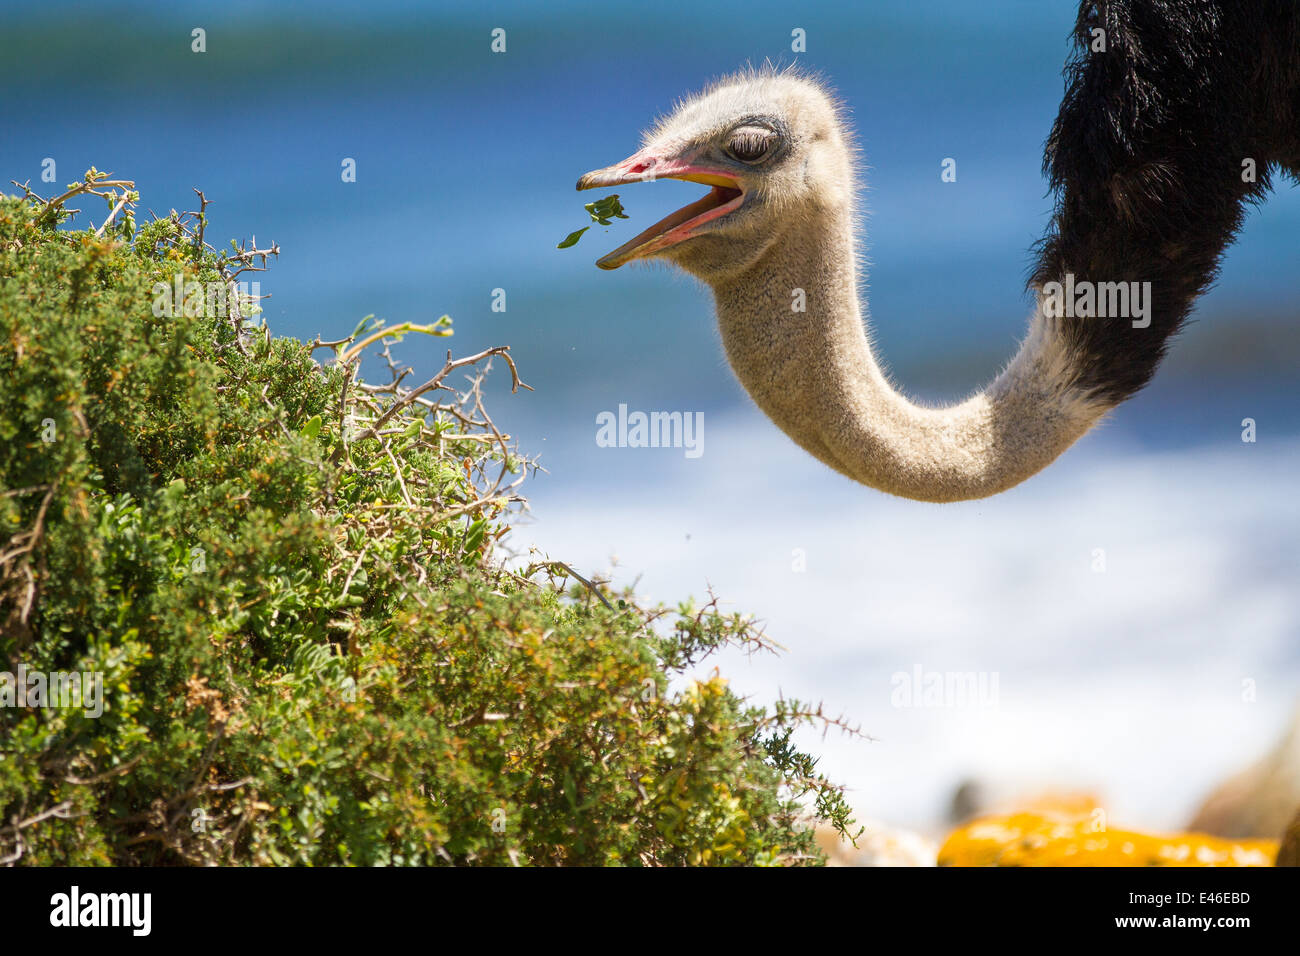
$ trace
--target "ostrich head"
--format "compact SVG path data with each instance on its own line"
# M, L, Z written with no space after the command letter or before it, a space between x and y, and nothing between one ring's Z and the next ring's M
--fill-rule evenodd
M1154 252L1144 260L1169 298L1146 335L1122 313L1102 318L1067 316L1049 302L1048 285L1073 287L1075 277L1092 284L1139 278L1132 251L1161 243L1159 228L1144 231L1124 218L1085 216L1047 246L1035 274L1035 309L1020 349L991 384L962 401L942 408L915 403L895 388L871 348L858 289L860 274L854 199L855 154L848 125L839 105L818 81L795 73L761 70L731 76L683 102L645 135L641 149L624 161L583 175L578 190L670 178L705 184L711 191L597 261L610 270L634 259L661 259L679 266L711 286L721 338L730 365L754 402L801 447L843 475L892 494L936 502L980 498L1008 489L1049 464L1148 377L1199 288L1208 280L1207 267ZM1097 158L1074 151L1055 156L1067 170L1091 169ZM1085 209L1077 187L1060 202L1063 210ZM1230 231L1219 230L1210 246L1220 251Z
M612 270L634 259L666 259L710 284L748 270L766 251L786 238L792 227L829 209L850 210L853 199L852 154L836 104L816 82L795 74L764 72L734 76L683 102L645 134L641 150L622 162L585 174L576 184L579 190L666 179L678 179L712 186L709 194L658 222L598 261L600 267Z

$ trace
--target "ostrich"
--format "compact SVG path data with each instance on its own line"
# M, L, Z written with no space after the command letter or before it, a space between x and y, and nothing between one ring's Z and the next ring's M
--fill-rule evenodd
M950 408L921 407L894 389L872 351L857 287L862 261L855 240L855 149L842 107L819 80L795 71L751 70L728 77L682 103L644 135L642 148L625 161L583 175L578 190L669 178L711 185L710 193L652 226L596 263L605 270L650 257L674 264L712 287L724 351L736 375L756 404L801 447L830 467L868 486L907 498L943 502L986 497L1010 488L1047 466L1111 410L1146 384L1196 299L1214 279L1222 253L1241 225L1245 202L1262 199L1275 167L1300 178L1300 4L1292 0L1083 0L1074 32L1075 51L1065 69L1066 95L1046 146L1045 169L1058 201L1029 282L1037 304L1018 352L988 387ZM1148 293L1143 320L1097 308L1074 310L1060 291L1091 287L1115 297L1116 284Z

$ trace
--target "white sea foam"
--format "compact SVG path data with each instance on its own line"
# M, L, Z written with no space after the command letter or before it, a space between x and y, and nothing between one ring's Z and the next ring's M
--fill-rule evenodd
M513 532L514 547L534 544L592 573L612 568L614 579L664 601L713 587L735 609L757 614L788 651L779 658L728 655L721 668L738 690L766 702L778 694L825 701L879 739L874 744L806 734L804 744L824 756L821 768L852 788L852 801L872 816L899 824L938 829L953 788L967 775L990 779L1002 790L1090 788L1100 793L1112 824L1171 829L1183 825L1207 787L1269 747L1300 692L1300 590L1296 587L1300 510L1294 495L1300 440L1222 444L1167 453L1125 449L1114 437L1089 438L1041 475L994 500L931 506L888 498L821 469L756 415L718 418L708 455L698 461L594 458L580 465L602 488L544 479L533 488L534 521ZM996 707L891 707L892 674L928 672L998 674Z

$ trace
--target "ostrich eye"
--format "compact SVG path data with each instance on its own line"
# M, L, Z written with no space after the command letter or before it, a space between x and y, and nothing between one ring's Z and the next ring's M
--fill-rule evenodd
M755 163L769 155L777 143L778 137L775 131L765 127L747 126L736 129L730 134L726 150L737 160L747 163Z

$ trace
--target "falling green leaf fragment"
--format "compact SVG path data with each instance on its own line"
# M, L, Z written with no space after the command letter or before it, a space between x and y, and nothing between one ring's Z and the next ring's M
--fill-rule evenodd
M598 200L583 205L593 222L605 226L611 226L613 218L625 219L630 218L625 212L616 193ZM569 234L556 248L568 248L576 244L582 235L591 226L588 226Z
M557 248L562 249L571 247L575 245L581 237L590 227L588 226L573 232L568 235L562 242L557 245Z
M629 218L625 213L617 193L584 205L592 219L606 226L610 218Z

